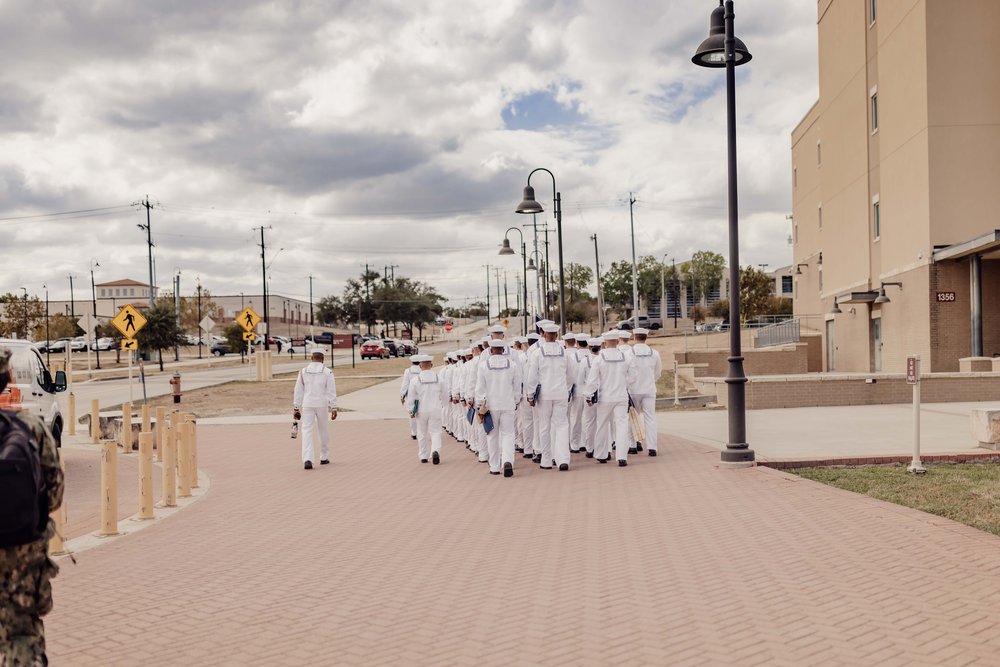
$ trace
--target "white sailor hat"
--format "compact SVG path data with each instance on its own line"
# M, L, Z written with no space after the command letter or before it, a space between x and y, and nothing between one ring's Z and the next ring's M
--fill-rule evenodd
M602 346L603 341L601 337L590 337L586 339L588 347L598 347Z
M540 335L539 334L535 332L530 332L526 337L527 340L536 340L536 341L540 339Z
M519 336L514 339L516 343L525 344L529 341L527 336Z
M610 331L603 334L602 333L601 340L605 342L614 340L616 341L620 339L616 331Z
M649 330L645 328L637 328L632 332L636 335L647 335L649 334Z
M464 348L460 350L459 349L458 354L463 357L469 356L472 354L470 348Z
M632 337L632 333L627 330L619 330L615 333L617 333L618 337L623 340L627 340Z
M494 339L489 342L489 346L492 348L501 348L505 347L505 341L497 339Z
M491 334L497 333L504 334L507 330L501 325L498 324L490 326L486 331Z
M562 340L567 341L576 341L577 339L577 334L573 332L567 332L562 336Z
M542 331L545 333L558 333L560 329L559 325L553 322L547 323L541 326Z
M433 360L432 355L426 354L414 355L418 362L432 362Z

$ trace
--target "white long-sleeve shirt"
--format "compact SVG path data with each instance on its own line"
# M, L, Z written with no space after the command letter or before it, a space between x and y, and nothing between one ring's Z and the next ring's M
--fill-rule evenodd
M439 414L443 406L447 401L447 389L434 370L420 370L420 372L412 377L406 396L406 408L412 414L416 401L418 414Z
M592 360L584 395L588 398L599 391L598 401L603 403L620 402L628 402L627 378L629 362L623 353L615 348L608 348L603 350Z
M475 388L477 377L477 372L481 355L474 354L472 360L466 363L466 372L463 379L462 392L463 398L468 402L474 402Z
M328 407L332 409L337 409L336 401L337 397L335 380L332 371L321 362L311 362L299 372L295 385L293 403L293 408L319 408Z
M407 394L412 378L419 374L420 370L418 365L412 365L404 371L400 388L400 396L401 400L406 400Z
M656 396L656 383L662 373L662 363L659 353L643 343L634 345L631 363L629 364L627 381L630 394L634 396Z
M576 364L562 344L557 342L541 342L535 355L529 355L527 378L524 391L527 397L537 393L534 400L568 400L569 392L575 383Z
M491 355L478 367L475 395L476 405L482 405L484 401L488 409L495 410L514 410L523 396L521 368L512 355Z

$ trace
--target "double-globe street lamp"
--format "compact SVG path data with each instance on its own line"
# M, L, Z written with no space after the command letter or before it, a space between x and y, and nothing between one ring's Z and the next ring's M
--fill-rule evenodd
M529 173L526 186L523 191L523 199L516 209L518 214L531 214L540 213L545 210L535 199L534 189L530 184L531 175L539 171L543 171L549 174L552 180L554 197L554 210L556 221L559 270L559 291L560 329L562 334L566 334L565 288L564 265L563 259L561 195L556 188L556 181L552 172L544 168L537 168Z
M501 255L514 255L515 252L511 246L508 235L510 231L517 231L520 236L521 240L522 274L523 298L522 304L523 328L523 335L527 335L528 331L527 324L528 312L527 300L528 296L527 281L527 256L523 233L519 227L511 227L506 230L502 245L498 254Z
M739 257L736 134L735 67L750 61L752 57L743 42L735 37L733 0L720 0L719 6L712 11L709 36L701 43L692 59L693 63L701 67L726 68L727 107L729 248L730 292L730 346L729 367L727 376L729 432L726 448L721 454L721 461L725 464L740 466L752 466L756 456L746 441L746 416L745 387L747 380L745 375L741 350Z

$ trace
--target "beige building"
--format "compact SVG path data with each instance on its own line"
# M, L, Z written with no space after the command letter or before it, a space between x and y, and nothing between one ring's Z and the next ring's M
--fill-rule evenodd
M818 0L819 99L792 134L794 309L799 316L813 316L824 337L825 370L904 372L907 355L920 353L924 372L959 371L961 358L1000 355L1000 218L994 198L1000 171L1000 0Z

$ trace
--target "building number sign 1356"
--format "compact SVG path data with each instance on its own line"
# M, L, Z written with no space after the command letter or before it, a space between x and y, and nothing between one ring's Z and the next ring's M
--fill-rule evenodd
M956 301L956 292L937 292L936 297L937 302L952 302Z

